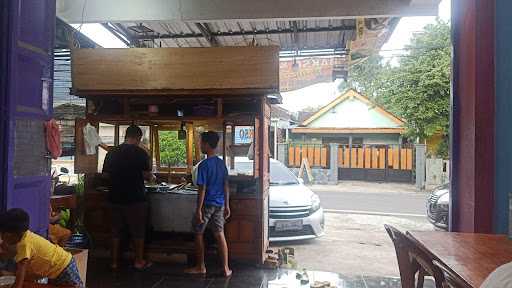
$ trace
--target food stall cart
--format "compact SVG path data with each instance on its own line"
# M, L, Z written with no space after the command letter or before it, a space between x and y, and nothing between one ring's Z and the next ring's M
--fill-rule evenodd
M151 229L148 233L148 252L163 253L183 252L184 247L192 247L191 238L185 237L190 231L197 190L192 184L183 184L190 181L193 166L202 159L199 149L199 136L202 131L213 130L222 135L217 154L223 157L229 172L232 216L226 225L225 231L231 258L262 264L268 243L269 131L271 96L279 93L279 49L275 47L223 47L219 48L147 48L113 49L77 49L72 51L72 67L73 93L86 99L87 109L86 119L77 119L75 128L76 136L75 171L85 174L85 226L93 238L96 247L108 247L110 238L109 208L106 199L108 188L100 174L105 152L100 147L97 154L87 155L84 149L83 126L90 125L96 127L104 143L111 146L120 144L124 139L124 131L127 125L134 124L141 126L144 132L143 142L151 158L153 170L161 184L147 186L151 212ZM163 158L162 136L166 133L173 133L184 146L185 159L181 165L166 164Z

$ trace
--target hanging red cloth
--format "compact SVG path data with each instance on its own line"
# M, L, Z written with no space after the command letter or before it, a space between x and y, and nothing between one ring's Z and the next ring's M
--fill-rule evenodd
M59 125L55 119L52 119L44 123L45 127L47 147L47 148L50 153L50 154L53 159L57 159L61 156L62 152L61 141L61 136L60 132Z

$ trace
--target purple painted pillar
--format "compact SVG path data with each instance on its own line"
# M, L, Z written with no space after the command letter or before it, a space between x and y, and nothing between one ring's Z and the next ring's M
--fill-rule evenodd
M29 212L31 217L31 230L41 234L46 234L48 223L50 187L50 163L46 150L43 123L51 117L52 111L53 47L55 23L55 0L10 0L1 2L1 36L0 84L0 142L0 197L2 210L15 207L23 208Z

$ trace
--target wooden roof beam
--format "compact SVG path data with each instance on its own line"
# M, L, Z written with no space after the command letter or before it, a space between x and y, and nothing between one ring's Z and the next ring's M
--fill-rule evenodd
M200 30L201 33L204 37L209 43L212 47L215 47L220 46L218 41L215 36L214 37L208 26L208 23L195 23L196 27Z

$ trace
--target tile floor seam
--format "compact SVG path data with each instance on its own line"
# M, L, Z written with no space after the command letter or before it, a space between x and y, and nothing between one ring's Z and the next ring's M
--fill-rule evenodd
M152 284L152 288L157 288L160 284L164 282L164 280L168 277L162 277L160 280L153 285Z

